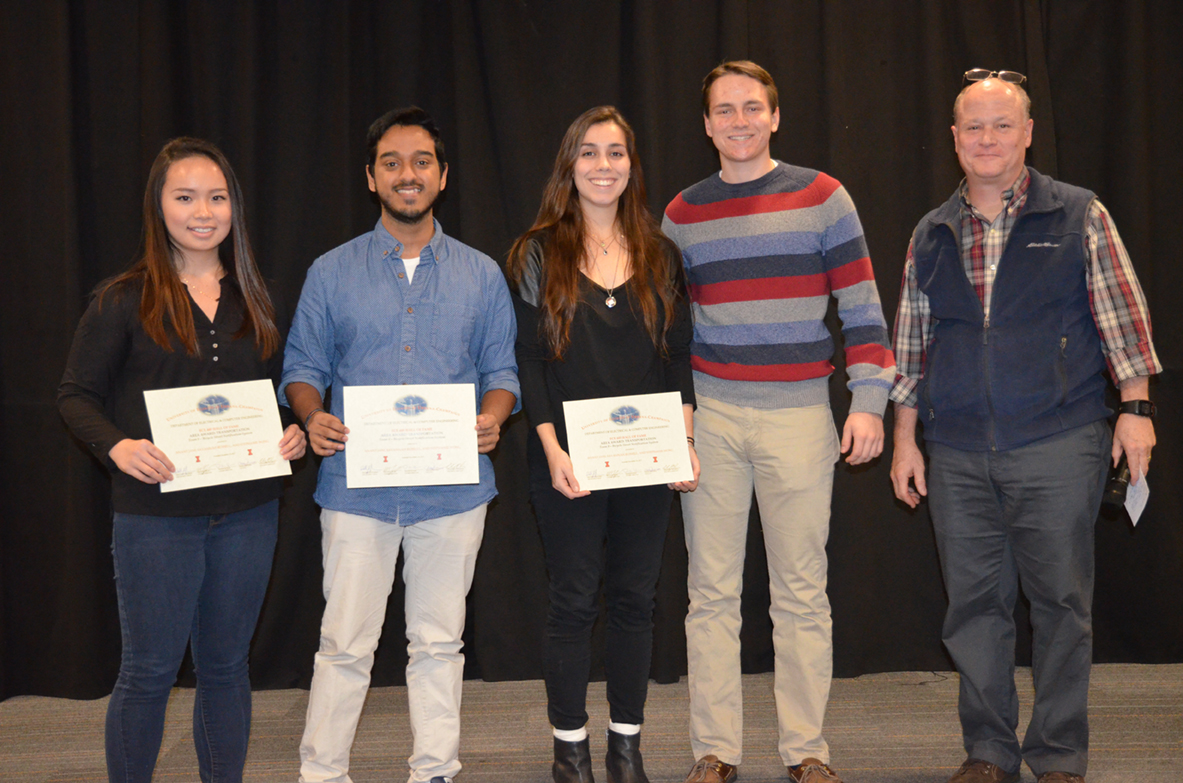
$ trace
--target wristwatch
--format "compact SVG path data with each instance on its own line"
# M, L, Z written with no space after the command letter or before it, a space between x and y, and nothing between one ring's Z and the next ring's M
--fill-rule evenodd
M1148 400L1132 400L1121 402L1118 409L1119 414L1131 414L1150 418L1154 418L1156 414L1156 407L1154 403Z

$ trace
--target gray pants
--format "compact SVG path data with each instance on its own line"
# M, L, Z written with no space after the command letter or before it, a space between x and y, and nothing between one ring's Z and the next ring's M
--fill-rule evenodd
M949 603L942 637L961 677L959 711L967 754L1014 772L1024 759L1037 775L1056 770L1085 775L1088 749L1087 701L1092 647L1091 607L1094 581L1094 528L1109 461L1112 434L1106 421L1095 422L1006 452L970 452L930 443L929 501ZM1015 631L1013 613L1020 581L1031 606L1035 705L1021 749L1017 739L1018 701L1014 680Z

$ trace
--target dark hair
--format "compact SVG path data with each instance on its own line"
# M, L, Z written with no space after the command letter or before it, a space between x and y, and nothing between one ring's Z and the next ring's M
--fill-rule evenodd
M545 265L544 286L540 293L541 329L555 359L561 358L570 340L570 329L579 299L580 269L585 257L585 225L574 179L574 166L587 132L594 125L612 122L622 128L631 171L618 205L616 220L631 260L633 289L641 306L644 324L655 346L666 351L666 336L681 289L680 263L671 271L671 259L679 258L677 248L666 238L648 208L642 170L632 128L614 106L598 106L583 113L568 128L561 143L551 175L545 187L539 212L531 228L516 240L510 252L508 271L512 282L520 286L527 267L530 240L541 243Z
M245 304L243 323L235 337L240 339L253 331L256 345L263 359L271 356L279 347L280 342L272 302L255 262L247 232L243 197L240 185L225 155L212 143L197 138L181 137L169 141L158 154L150 169L142 206L142 234L139 258L129 270L101 284L97 293L99 300L114 287L126 283L142 283L139 317L145 331L153 341L167 351L174 349L169 333L169 326L189 355L197 355L198 348L189 297L176 269L173 243L164 220L161 202L163 187L171 166L179 161L195 157L207 158L217 165L226 179L231 209L231 227L229 235L218 247L219 256L227 277L237 284Z
M710 90L715 81L727 74L747 76L756 80L765 86L770 111L775 112L778 108L778 92L772 77L769 72L754 62L746 60L723 62L712 70L703 80L702 95L703 111L704 115L708 115L710 110Z
M370 125L367 134L368 169L372 175L376 160L378 143L391 127L400 126L418 126L428 133L434 143L435 155L441 172L445 171L447 167L444 143L439 129L433 118L424 110L416 106L393 109L381 116Z

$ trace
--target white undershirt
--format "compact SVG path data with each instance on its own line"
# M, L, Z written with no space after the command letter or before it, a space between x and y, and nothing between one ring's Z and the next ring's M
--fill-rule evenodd
M407 278L409 285L413 280L413 274L419 263L421 257L417 256L412 258L403 258L404 265L406 269Z

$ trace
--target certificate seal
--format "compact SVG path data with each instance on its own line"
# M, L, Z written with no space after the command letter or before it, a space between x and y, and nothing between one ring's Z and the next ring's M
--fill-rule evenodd
M214 394L197 401L197 410L206 415L213 416L220 415L231 408L231 402L225 396Z
M409 395L396 401L394 407L395 411L399 414L405 416L416 416L427 410L428 404L426 400L422 397L417 395Z
M626 426L635 423L640 417L640 412L636 407L629 405L625 405L618 408L610 413L610 420L617 425Z

